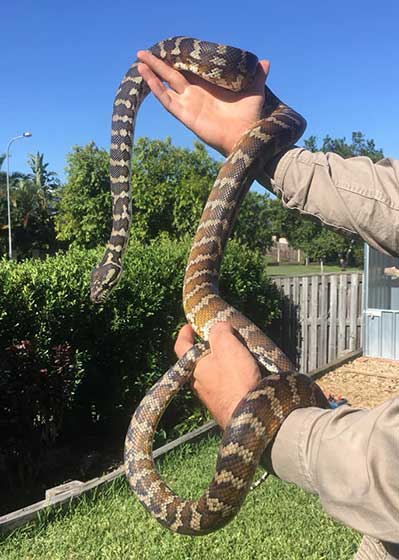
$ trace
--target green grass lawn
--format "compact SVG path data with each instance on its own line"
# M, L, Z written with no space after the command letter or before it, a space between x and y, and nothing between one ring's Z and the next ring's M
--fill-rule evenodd
M159 526L144 510L130 492L124 480L118 480L111 484L103 487L94 494L82 498L65 513L55 509L42 516L39 522L26 526L3 538L0 544L0 560L148 560L195 560L199 559L226 560L348 560L352 558L360 541L360 535L332 520L322 512L318 499L294 487L269 477L268 481L250 493L240 513L227 527L211 535L195 538L179 536L171 533ZM197 497L208 483L215 463L217 444L215 438L195 445L182 447L169 454L160 467L164 477L183 497Z
M295 276L309 274L320 274L321 269L319 264L311 264L307 266L300 264L285 264L281 265L267 265L266 270L268 276ZM339 266L335 265L324 265L324 273L332 273L343 272ZM356 268L348 268L345 272L362 272L362 269Z

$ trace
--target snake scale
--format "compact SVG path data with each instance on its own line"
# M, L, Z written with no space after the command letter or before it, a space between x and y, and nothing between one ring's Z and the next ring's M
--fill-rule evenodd
M307 376L297 374L291 361L260 329L220 297L218 289L218 277L225 246L240 205L262 164L295 143L304 131L306 124L301 116L282 102L266 87L262 118L243 134L219 172L203 212L191 250L184 279L183 304L187 319L204 342L194 345L148 392L134 413L127 433L125 445L125 461L127 480L142 504L163 526L181 534L202 535L222 527L232 519L243 503L262 453L290 412L296 408L308 406L328 407L324 394ZM198 360L209 352L208 337L211 326L222 321L228 321L256 359L264 376L258 386L241 401L223 435L214 476L209 487L198 500L185 500L176 495L158 476L152 456L152 441L159 420L171 399L190 378ZM113 225L111 235L102 259L91 275L91 300L102 303L118 282L122 269L122 259L128 240L131 217L130 167L135 119L140 105L150 90L138 72L136 60L125 75L116 94L113 108L110 165ZM254 78L258 62L256 56L240 49L184 37L175 37L159 42L148 50L179 70L191 72L221 87L238 92L246 88Z

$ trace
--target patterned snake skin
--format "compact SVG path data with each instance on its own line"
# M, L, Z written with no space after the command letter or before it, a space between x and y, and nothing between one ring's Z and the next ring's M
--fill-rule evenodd
M223 301L218 292L218 277L226 243L240 205L261 165L297 141L304 131L305 120L281 101L266 87L262 119L243 135L221 169L206 204L191 251L184 280L183 301L186 316L196 332L205 342L194 345L150 390L135 411L128 430L125 446L125 462L128 481L142 504L165 527L182 534L202 535L222 527L232 519L243 503L262 453L290 412L296 408L310 406L328 407L327 402L321 390L305 376L295 373L293 365L280 349L257 327L238 311ZM161 480L155 468L152 456L152 440L159 420L171 399L190 378L198 360L209 352L208 336L211 326L222 321L228 321L257 360L263 375L262 382L240 402L224 434L218 456L215 474L209 487L199 500L182 500ZM139 74L136 61L124 76L115 98L113 111L110 168L113 208L113 228L103 258L91 275L91 300L101 303L118 282L122 269L122 256L127 244L131 218L130 166L134 124L138 109L149 89ZM236 91L244 90L254 77L258 60L253 54L234 48L183 37L178 37L159 42L149 50L156 56L166 61L176 69L190 71L215 84Z

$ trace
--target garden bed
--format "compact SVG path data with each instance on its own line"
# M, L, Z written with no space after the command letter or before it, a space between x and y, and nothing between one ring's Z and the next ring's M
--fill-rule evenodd
M330 393L337 397L341 395L346 398L352 406L359 407L372 408L382 403L386 400L399 395L399 361L365 357L362 356L335 369L317 380L317 382L327 395Z

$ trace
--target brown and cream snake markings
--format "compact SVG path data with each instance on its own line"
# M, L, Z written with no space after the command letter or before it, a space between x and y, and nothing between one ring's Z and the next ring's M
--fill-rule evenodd
M290 412L294 409L313 405L327 407L327 402L320 389L305 376L295 373L293 365L281 350L256 326L221 298L218 291L218 277L226 243L240 205L261 165L295 143L303 133L306 123L300 115L283 103L266 86L263 118L253 125L241 138L219 172L203 212L187 265L183 291L183 303L187 319L205 342L193 346L149 391L133 415L127 434L125 446L125 460L127 479L142 504L165 527L182 534L201 535L216 530L230 521L238 511L247 493L262 453ZM199 500L184 500L177 496L159 477L152 458L152 443L157 424L170 400L189 379L198 360L210 351L207 341L210 328L220 321L229 321L256 359L264 376L258 386L241 401L224 433L218 456L215 474L209 487ZM91 300L101 303L118 282L122 269L122 257L127 244L131 218L130 167L134 125L138 108L149 90L139 73L135 61L124 77L116 94L113 110L110 167L113 213L112 233L101 261L91 275ZM211 82L234 91L242 91L253 79L258 61L253 54L231 47L177 36L160 42L148 50L177 69L192 72Z

